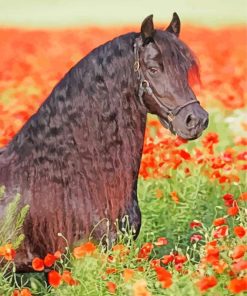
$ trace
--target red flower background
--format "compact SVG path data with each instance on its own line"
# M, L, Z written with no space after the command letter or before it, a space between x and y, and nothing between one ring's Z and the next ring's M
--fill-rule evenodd
M26 120L32 115L46 98L54 86L72 66L95 47L119 35L133 30L138 31L137 27L112 28L104 29L95 27L69 30L34 30L0 29L0 50L1 54L0 73L0 91L1 95L0 106L0 146L4 146L21 127ZM223 104L226 109L243 108L247 103L247 82L245 78L247 71L246 54L247 48L246 39L247 29L243 27L236 28L214 29L199 28L191 26L185 26L182 31L181 39L185 41L200 59L202 87L199 94L199 98L203 105L212 106ZM198 93L196 86L194 91ZM223 41L227 38L227 42Z

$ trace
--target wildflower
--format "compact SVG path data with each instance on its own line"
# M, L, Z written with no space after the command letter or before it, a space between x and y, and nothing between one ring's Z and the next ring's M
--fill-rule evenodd
M225 261L221 260L218 262L216 261L215 263L214 261L213 268L214 269L216 273L221 274L225 271L224 270L228 267L228 265Z
M233 205L234 201L234 196L232 194L228 193L224 195L223 198L226 206L231 207Z
M245 252L247 248L247 247L243 245L238 245L240 246L236 246L233 251L233 254L230 256L234 259L238 259L244 256Z
M157 246L163 246L168 244L168 240L164 237L159 237L155 243L153 243Z
M182 263L182 264L186 262L187 261L187 257L183 255L175 255L174 260L175 264L178 264Z
M239 200L246 201L247 201L247 192L242 193L239 197Z
M180 202L179 201L179 198L177 194L178 193L174 191L170 193L172 200L176 203Z
M213 221L213 225L216 226L220 226L226 224L226 219L223 217L219 218L218 218Z
M73 253L74 257L78 259L84 257L86 255L90 255L96 250L96 246L92 243L90 242L86 242L88 243L85 243L78 247L74 248Z
M57 271L53 270L49 272L48 275L48 281L51 286L55 288L59 286L61 284L62 278L62 277Z
M118 270L115 268L106 268L106 273L108 274L112 274L117 272Z
M160 265L161 260L159 259L154 259L150 261L150 264L153 268L157 266L161 266Z
M67 283L67 284L71 286L79 284L78 283L78 281L73 278L71 272L67 270L65 270L62 275L62 280Z
M29 289L28 288L24 288L20 290L14 290L12 294L12 296L32 296L32 295Z
M45 256L44 261L44 265L47 267L51 267L55 262L56 261L56 257L52 254L49 253Z
M197 286L201 292L207 291L209 289L217 285L217 279L213 276L205 276L201 278L200 281L197 282Z
M147 289L147 284L145 280L143 279L141 279L134 283L133 288L133 296L151 296L151 294Z
M239 238L243 238L245 236L246 232L245 228L241 226L236 226L235 225L234 230L235 235L239 237Z
M59 250L54 253L54 258L55 256L56 260L60 259L62 255L62 254Z
M237 206L233 206L235 207L229 207L227 213L228 211L228 215L232 216L236 216L238 214L239 210Z
M123 274L124 281L126 282L130 281L133 277L135 272L133 269L129 269L128 268L124 269Z
M155 269L158 281L160 281L162 285L163 288L169 288L172 284L172 277L171 273L164 268L162 267L157 266L156 268L155 266Z
M201 227L202 225L202 223L196 220L193 220L190 224L190 228L192 228L192 229L197 227Z
M173 261L174 259L174 255L172 254L168 255L164 255L162 259L161 258L161 262L164 264L167 264Z
M217 228L213 233L213 237L217 239L220 238L226 237L228 234L228 226L222 225L224 226L221 226L217 227Z
M203 236L199 234L194 234L190 237L190 241L193 242L199 242L197 241L202 240Z
M247 276L243 277L245 278L236 278L230 281L227 287L230 292L235 293L240 293L246 291L247 291Z
M214 265L215 263L216 265L219 261L219 250L217 246L209 245L207 245L206 248L206 255L203 259L203 261Z
M109 293L114 294L115 294L116 290L117 287L115 283L110 281L111 282L107 282L106 284L107 290L108 288Z
M236 273L243 271L241 270L246 270L247 268L247 260L242 260L242 259L232 264L232 271Z
M12 248L12 244L7 244L3 246L0 246L0 256L2 256L8 261L12 261L14 258L16 254L16 251Z
M32 266L35 271L40 271L44 270L44 260L37 257L35 258L34 258L32 262Z
M149 255L150 255L153 249L153 244L149 242L148 242L144 244L141 248L138 254L138 258L141 259L148 259Z

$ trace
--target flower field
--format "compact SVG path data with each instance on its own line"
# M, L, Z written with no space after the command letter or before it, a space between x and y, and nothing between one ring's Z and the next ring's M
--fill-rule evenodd
M59 250L54 254L49 254L44 258L34 258L33 265L34 273L26 275L16 275L14 265L15 250L11 241L4 241L0 234L0 262L3 267L0 272L0 295L24 296L35 295L124 295L128 296L175 295L243 295L247 290L247 99L247 64L246 59L247 45L246 41L247 29L243 27L234 27L218 29L199 28L187 25L183 28L181 38L192 48L199 60L201 71L201 85L194 85L194 90L202 104L210 114L210 126L199 139L188 143L172 135L160 125L156 117L150 116L148 120L139 179L138 195L142 214L142 230L137 240L133 241L127 232L119 235L119 241L111 250L105 251L91 242L85 242L63 253ZM62 30L34 30L0 29L0 147L6 145L29 117L36 111L55 85L72 66L95 47L118 35L138 29L133 27L117 28L94 28ZM48 271L48 286L43 275L44 270Z

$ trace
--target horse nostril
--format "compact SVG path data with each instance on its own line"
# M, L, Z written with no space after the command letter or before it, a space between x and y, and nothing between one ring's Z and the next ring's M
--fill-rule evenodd
M187 127L190 128L194 128L196 126L197 122L196 118L193 114L190 114L186 117L186 121L185 122Z
M209 123L208 117L206 117L203 121L203 126L205 130L208 126L208 122Z

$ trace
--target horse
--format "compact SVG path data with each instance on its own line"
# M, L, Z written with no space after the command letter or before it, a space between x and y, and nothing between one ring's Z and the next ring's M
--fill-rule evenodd
M31 205L23 226L24 240L15 258L17 271L24 272L32 270L32 261L34 257L43 257L48 253L63 250L67 245L71 246L80 240L87 239L91 233L94 240L98 241L107 233L108 241L115 242L117 235L115 221L122 221L126 215L133 234L137 238L141 225L141 216L137 195L137 182L142 153L147 113L156 114L163 126L184 139L191 140L198 138L208 124L208 114L200 105L188 81L188 73L193 68L198 69L197 60L187 45L179 39L180 28L181 24L178 16L175 12L171 21L165 30L154 29L153 15L146 17L142 23L140 32L133 32L122 35L96 48L69 70L53 90L38 110L24 125L7 146L0 150L0 182L6 189L3 197L0 202L0 217L3 217L5 208L18 191L21 195L21 205ZM67 242L57 234L62 233Z

